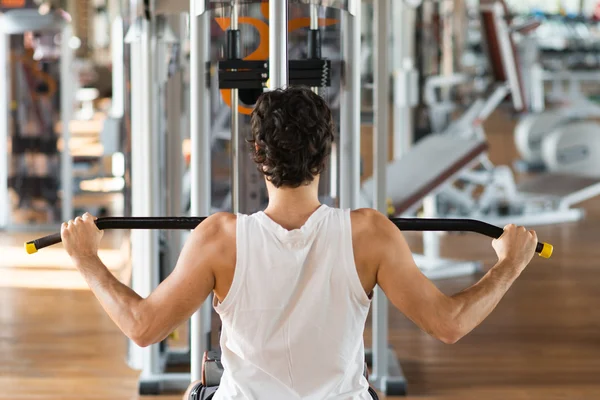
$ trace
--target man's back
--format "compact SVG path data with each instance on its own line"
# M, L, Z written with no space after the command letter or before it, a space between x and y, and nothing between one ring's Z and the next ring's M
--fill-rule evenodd
M225 370L224 384L218 398L292 399L296 398L339 399L367 398L366 381L362 376L363 346L362 333L369 302L367 296L377 284L394 306L426 332L446 343L454 343L477 326L487 317L533 257L537 242L536 233L511 224L500 238L492 242L499 261L476 284L452 296L445 295L420 271L402 234L386 216L373 210L340 211L321 206L319 200L319 180L328 163L335 135L332 114L324 99L305 87L265 92L257 102L251 117L252 136L249 140L253 160L264 177L270 200L266 212L250 217L221 213L211 215L193 231L182 250L175 270L148 296L143 298L115 278L97 256L101 233L89 214L64 224L61 229L63 244L107 313L125 334L141 347L160 342L193 315L212 292L221 304L215 305L222 315L224 330L222 341Z
M249 216L239 215L236 222L236 234L237 260L230 288L222 302L215 301L215 307L221 316L223 326L221 340L222 356L225 372L216 399L370 399L368 383L364 377L364 356L363 331L370 303L358 275L354 261L349 211L334 209L321 205L299 229L286 230L263 212Z

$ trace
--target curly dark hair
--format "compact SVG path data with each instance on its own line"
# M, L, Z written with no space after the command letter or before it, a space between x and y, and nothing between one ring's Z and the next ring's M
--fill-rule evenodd
M324 99L306 87L293 86L288 88L265 92L259 97L251 116L251 124L252 138L248 140L254 160L259 171L276 187L286 187L295 188L309 183L324 170L334 138L334 124L331 111Z

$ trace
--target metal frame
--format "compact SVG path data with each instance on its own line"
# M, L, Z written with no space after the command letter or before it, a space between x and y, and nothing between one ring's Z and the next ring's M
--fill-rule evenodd
M374 54L374 92L373 159L374 165L373 174L374 178L373 203L378 211L387 214L387 192L386 183L387 153L389 129L389 79L390 75L389 66L389 22L390 0L382 0L374 2L373 40ZM388 350L388 301L381 288L376 287L373 298L372 307L372 330L373 334L372 367L370 379L374 386L388 394L393 394L394 388L401 387L403 392L406 385L406 381L395 354Z
M124 116L124 103L126 90L125 83L124 60L124 32L123 19L121 15L117 15L111 24L111 48L112 70L112 99L110 112L110 116L120 118Z
M165 105L167 109L165 159L166 169L165 173L167 185L165 211L167 215L183 215L183 179L185 167L182 154L183 133L186 127L185 119L189 116L188 102L183 98L184 86L184 77L187 72L180 48L180 60L178 60L179 68L172 76L167 77L166 88L167 99ZM168 255L168 265L175 267L184 243L182 232L176 230L164 232L170 247ZM181 38L184 33L182 16L175 16L174 21L176 36Z
M419 99L419 73L415 68L415 63L414 35L416 15L415 8L410 6L403 1L391 1L393 20L398 22L392 24L393 66L393 107L394 111L393 124L394 145L393 154L394 161L398 159L412 147L414 127L412 108L418 105Z
M494 16L496 25L501 30L509 34L503 35L498 35L498 39L501 51L504 55L502 58L502 62L507 75L507 82L511 87L520 86L521 83L517 69L517 64L510 40L510 31L505 18L506 18L501 2L495 2L493 6ZM521 91L517 91L511 90L512 101L515 109L520 110L524 109L525 103ZM482 5L480 8L484 11L487 7Z
M159 15L151 19L140 17L134 21L124 41L131 44L131 109L132 209L132 216L158 216L167 213L181 213L182 162L181 155L181 90L183 86L183 71L177 71L173 79L169 79L166 61L167 45L176 43L177 38L170 28L166 15ZM157 394L168 388L185 389L190 382L190 373L165 373L167 365L188 357L188 352L170 351L157 344L142 348L129 341L129 363L132 368L140 370L139 389L142 394ZM142 297L147 297L161 282L161 272L169 272L160 265L159 257L161 250L158 231L143 230L131 232L132 289ZM178 252L183 238L175 232L170 232L167 237L170 245ZM167 182L165 188L161 187L163 179ZM167 259L173 264L174 256ZM165 91L169 98L165 100Z
M241 172L240 167L244 161L239 158L244 155L244 151L240 151L240 116L238 111L239 103L239 89L231 89L231 125L230 129L231 133L231 153L232 165L231 174L232 188L231 192L232 202L232 212L236 214L240 212L241 195L240 190L241 183L240 178ZM235 31L239 30L238 18L239 9L237 0L232 0L231 9L231 19L230 30Z
M269 0L269 89L273 90L286 87L288 84L288 71L289 67L288 56L288 0Z
M210 160L212 137L210 126L209 99L204 77L207 72L205 68L209 49L208 34L209 22L207 9L203 1L196 3L192 0L191 7L193 17L190 22L191 36L190 86L191 98L190 109L198 111L191 114L191 129L192 151L191 169L192 175L192 215L210 215ZM344 15L343 24L343 48L345 63L344 91L341 123L343 132L348 134L342 136L341 162L340 184L341 188L340 201L343 207L357 208L360 188L360 65L357 61L360 56L360 13L355 12L357 1L352 1L347 4L349 10L354 10ZM270 0L270 40L269 69L269 89L273 90L287 86L288 82L287 25L287 13L288 1ZM207 300L200 310L191 318L191 372L190 377L192 381L200 379L203 354L209 347L211 305L212 301ZM239 193L239 179L233 179L233 193ZM239 212L239 202L237 209L233 201L234 212ZM234 18L232 18L232 29L236 28ZM232 100L233 114L236 107ZM232 131L232 139L237 136ZM232 127L235 121L232 117ZM236 142L231 144L236 148ZM282 31L287 33L281 36Z
M72 28L70 24L65 24L62 30L61 41L61 62L60 66L61 86L61 114L63 149L61 153L61 177L62 195L61 199L62 213L62 220L67 221L72 219L74 215L73 204L73 161L69 146L70 142L70 122L72 118L73 108L73 98L72 81L73 77L72 64L73 52L69 45L72 34Z
M159 199L154 196L158 189L157 178L156 142L155 121L153 103L154 98L152 21L139 17L131 27L126 39L131 45L131 129L132 189L132 216L140 216L157 215ZM132 289L142 297L147 297L160 282L159 269L159 249L158 232L149 230L131 231ZM130 341L129 356L130 367L140 370L140 385L161 380L162 366L164 362L161 358L159 346L155 345L142 348Z
M0 228L4 228L8 226L10 222L10 202L8 196L8 145L9 123L9 100L11 93L9 74L9 69L10 65L9 58L10 44L9 39L9 35L0 32ZM2 20L4 17L0 14L0 27L3 25Z
M9 101L11 90L9 82L10 72L10 43L9 39L10 35L29 31L38 26L41 31L55 31L61 33L60 80L60 91L61 95L60 108L61 127L62 127L61 137L64 147L60 155L61 203L61 220L66 221L73 218L73 186L72 177L73 173L72 160L68 145L70 140L70 122L73 111L72 63L73 57L72 50L69 45L72 32L71 25L55 15L37 16L37 21L27 21L29 25L23 27L22 32L6 14L0 16L0 86L7 85L0 92L0 160L0 190L0 229L15 231L50 230L55 230L60 223L21 225L13 224L10 217L11 211L8 196L8 174L9 156L7 147L9 127ZM12 10L23 15L29 10ZM6 25L6 31L1 30Z
M190 114L191 160L190 164L191 176L191 216L206 216L211 214L211 171L210 94L206 86L207 62L209 58L210 15L207 11L205 0L190 0L190 110L194 110ZM200 380L202 373L202 361L204 352L208 350L210 343L212 296L211 295L191 318L190 340L191 374L191 381Z
M344 68L340 109L340 140L338 178L339 182L339 207L354 209L359 208L360 190L360 167L361 163L360 146L361 133L360 128L361 88L361 64L360 60L361 50L361 9L352 5L360 2L355 1L347 7L349 11L342 15L342 51L344 62Z

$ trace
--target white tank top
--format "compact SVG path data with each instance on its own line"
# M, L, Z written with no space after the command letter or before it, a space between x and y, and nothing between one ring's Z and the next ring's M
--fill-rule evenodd
M360 283L354 260L351 231L350 211L330 208L323 204L310 217L302 228L288 231L273 221L264 212L237 216L237 263L230 291L222 303L215 300L215 309L221 317L222 329L220 341L224 373L214 400L335 400L372 400L368 390L368 381L363 377L365 357L363 331L371 302Z

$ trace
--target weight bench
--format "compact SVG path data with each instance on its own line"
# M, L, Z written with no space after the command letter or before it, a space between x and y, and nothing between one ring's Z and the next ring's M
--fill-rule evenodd
M435 200L434 196L457 179L462 170L472 167L479 162L479 158L486 153L487 145L485 140L475 137L465 138L442 134L432 134L421 140L404 156L388 165L386 172L386 178L389 183L387 195L391 215L405 215L414 214L423 203L430 203ZM426 276L431 279L439 279L472 274L480 270L480 264L476 262L457 262L443 259L439 257L439 234L434 232L424 232L424 255L413 255L417 264ZM372 177L363 183L361 190L361 207L372 208L372 203L374 182ZM426 212L426 217L435 217L436 212ZM431 209L431 204L425 204L426 208Z

